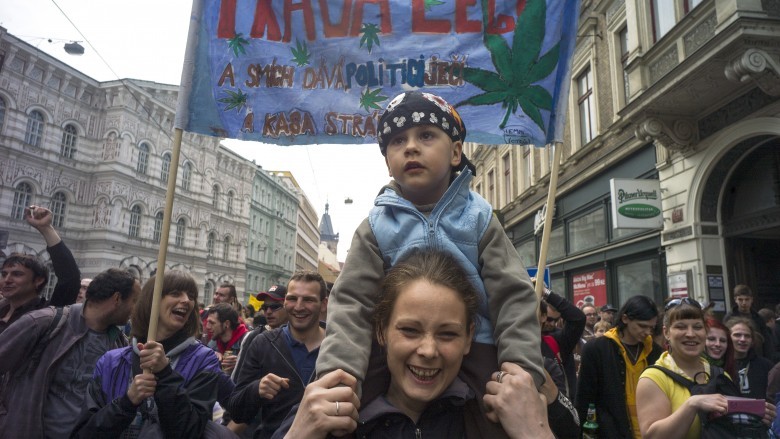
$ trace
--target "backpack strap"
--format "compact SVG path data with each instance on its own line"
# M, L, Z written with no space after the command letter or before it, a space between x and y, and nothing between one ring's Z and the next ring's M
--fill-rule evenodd
M55 337L65 324L70 311L70 307L53 307L55 310L55 315L45 331L40 336L31 355L28 370L29 374L33 374L39 364L44 351L50 341Z
M664 367L656 365L650 365L646 368L651 368L660 370L672 379L672 380L686 388L690 391L696 383L693 381L688 379L683 376Z

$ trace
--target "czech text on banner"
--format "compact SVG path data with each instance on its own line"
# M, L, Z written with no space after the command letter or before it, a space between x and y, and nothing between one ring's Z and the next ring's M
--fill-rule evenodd
M570 78L570 67L580 0L194 0L178 108L176 126L187 131L209 135L279 144L348 143L375 143L379 117L385 105L397 94L412 90L434 93L454 105L468 126L468 141L490 144L533 144L540 146L561 140Z

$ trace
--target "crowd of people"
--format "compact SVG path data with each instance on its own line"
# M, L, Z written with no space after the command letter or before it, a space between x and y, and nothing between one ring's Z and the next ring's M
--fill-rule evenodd
M699 437L710 417L730 417L728 396L721 388L700 395L691 388L727 380L738 395L761 400L753 437L769 434L780 384L779 355L773 314L752 311L753 292L742 284L734 289L736 308L722 320L690 298L675 298L660 308L648 297L636 294L620 306L587 304L579 308L565 297L547 289L539 299L516 251L488 203L468 188L476 171L461 149L467 128L455 109L436 95L408 91L392 99L379 119L377 139L392 181L383 188L366 220L357 228L345 266L336 283L329 286L318 273L302 271L258 294L259 310L241 305L235 285L221 284L208 307L200 304L197 283L187 272L170 270L141 282L115 267L84 280L73 256L51 225L52 213L39 205L26 208L25 218L44 238L58 282L49 301L40 297L49 277L46 267L33 256L14 254L3 260L0 287L0 437L157 438L321 438L330 437L579 438L583 434L609 438L660 437L666 439ZM163 289L158 304L153 301L158 275Z

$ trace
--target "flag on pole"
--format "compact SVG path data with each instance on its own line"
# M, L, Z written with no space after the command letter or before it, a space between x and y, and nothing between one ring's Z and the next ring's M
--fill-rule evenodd
M403 91L419 90L439 95L455 106L468 124L468 141L490 144L533 144L539 146L561 141L570 79L570 61L574 49L579 0L294 0L194 0L176 123L176 127L193 133L278 144L349 143L376 143L378 117L389 100Z

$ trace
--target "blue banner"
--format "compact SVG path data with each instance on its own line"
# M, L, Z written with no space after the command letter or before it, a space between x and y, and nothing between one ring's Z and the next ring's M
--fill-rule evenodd
M538 146L561 141L570 79L570 61L574 47L579 0L284 0L194 0L176 126L190 132L277 144L350 143L376 143L377 122L384 106L398 93L416 89L440 95L458 109L468 129L467 141L489 144L533 144Z

